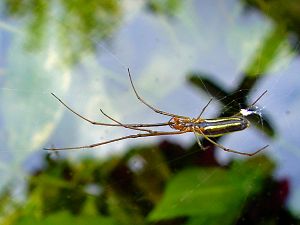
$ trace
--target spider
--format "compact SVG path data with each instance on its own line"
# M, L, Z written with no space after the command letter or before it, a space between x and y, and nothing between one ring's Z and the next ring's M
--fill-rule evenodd
M261 115L260 111L252 109L255 104L265 95L267 91L264 91L251 105L244 109L241 109L239 113L229 117L223 117L212 119L205 119L201 117L204 112L213 99L212 97L201 111L198 117L194 118L178 115L160 110L147 103L138 93L133 83L129 67L128 70L128 74L131 86L138 100L156 113L170 117L169 122L148 124L125 124L120 122L108 115L100 108L101 113L115 123L105 123L93 121L83 116L72 109L53 93L51 93L61 104L74 114L93 125L119 127L139 131L141 132L134 134L88 145L71 147L53 148L44 148L44 150L50 150L54 151L63 150L88 149L111 143L126 139L130 139L155 136L172 135L178 135L190 132L194 133L198 144L203 150L203 147L199 139L199 136L203 136L208 141L214 145L225 151L248 156L252 156L267 148L269 145L260 148L252 153L243 152L228 148L211 139L211 137L218 137L233 132L244 130L250 126L250 122L246 118L247 115L256 114ZM154 130L153 127L163 127L168 125L173 131L162 131ZM152 126L152 130L148 128Z

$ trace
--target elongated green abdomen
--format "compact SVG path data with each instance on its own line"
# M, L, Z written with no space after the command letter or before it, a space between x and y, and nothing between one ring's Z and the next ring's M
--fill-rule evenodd
M199 123L198 125L196 122L194 126L196 133L198 129L201 129L202 133L206 135L212 137L221 136L229 133L243 130L249 127L250 123L246 118L242 117L236 117L227 117L215 119L206 119ZM199 135L201 132L198 131Z

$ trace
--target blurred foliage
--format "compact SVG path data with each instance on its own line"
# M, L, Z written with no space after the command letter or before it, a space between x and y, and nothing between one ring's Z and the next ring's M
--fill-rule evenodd
M249 86L251 86L254 81L251 82L250 79L255 79L255 77L257 78L262 75L267 73L280 51L279 51L282 46L282 44L286 41L287 35L287 33L285 27L278 26L274 26L276 27L272 30L270 32L262 43L255 56L252 60L251 62L245 70L245 74L248 78L247 82L242 83L244 88L249 88Z
M59 47L64 49L62 57L64 59L68 62L76 62L84 52L94 51L98 42L109 37L121 21L122 12L120 2L116 0L92 0L87 3L85 0L66 1L62 0L57 1L37 0L4 0L5 2L6 12L10 15L17 17L28 24L28 36L27 47L32 50L44 47L47 38L54 37L59 37L57 44ZM51 32L58 32L60 35L52 35ZM56 42L56 40L51 40L50 42Z
M272 164L264 158L260 159L250 160L247 162L241 164L235 163L231 166L230 170L226 170L217 168L201 168L186 169L175 176L169 183L164 196L161 202L151 214L150 217L153 220L160 220L172 218L178 216L202 216L203 222L219 218L225 220L226 216L229 217L228 221L232 222L234 218L240 214L242 204L246 196L244 195L250 196L259 191L261 187L261 183L272 170ZM227 210L229 207L233 212L228 214ZM258 164L262 166L254 168ZM259 160L263 160L263 164L259 161Z
M45 46L47 43L57 44L59 48L63 49L61 58L70 63L76 63L84 53L91 51L95 51L99 42L108 39L116 29L122 20L122 2L117 0L94 0L87 2L83 0L76 0L68 1L60 0L56 1L38 0L4 0L5 12L11 16L15 16L28 25L26 47L31 50L35 50ZM173 16L179 8L181 2L177 0L149 0L145 6L153 13ZM58 37L58 40L51 39L51 37ZM58 34L52 34L53 32Z
M195 145L185 149L168 142L163 142L158 145L132 149L122 157L114 157L106 161L89 158L74 162L62 158L55 153L45 154L45 168L33 172L28 178L26 202L21 203L13 202L12 193L8 188L0 194L1 224L87 224L131 225L138 224L239 224L248 224L246 217L254 224L282 224L277 221L291 221L295 224L300 224L286 211L284 207L288 191L288 183L285 181L277 182L272 177L274 166L269 159L263 156L253 157L243 161L234 161L223 167L217 163L211 151L200 151ZM275 217L280 218L274 221Z
M299 41L300 33L300 2L296 0L243 0L247 5L248 8L254 8L258 9L265 15L273 19L273 20L278 26L282 26L284 27L289 31L297 35Z
M147 8L152 12L158 14L162 14L171 16L175 14L176 12L180 7L181 1L177 0L148 0L147 4Z

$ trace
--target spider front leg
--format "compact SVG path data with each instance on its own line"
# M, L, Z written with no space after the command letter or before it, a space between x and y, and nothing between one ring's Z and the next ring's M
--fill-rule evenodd
M137 127L132 126L124 124L115 119L108 115L101 109L100 108L100 112L105 116L116 123L122 127L129 129L142 131L150 133L155 133L158 131L155 131L148 129Z
M196 118L199 119L200 119L202 115L211 102L212 102L213 98L211 98L208 102L202 109L198 117Z
M69 106L53 93L51 93L53 97L54 97L65 107L71 112L80 118L88 122L93 125L106 126L119 127L122 125L118 124L113 124L98 122L91 120L88 118L80 114L74 110ZM157 123L153 124L122 124L123 127L127 127L125 126L132 127L151 127L166 126L169 124L167 123Z
M155 112L159 114L165 115L167 116L183 118L187 118L187 117L174 114L162 111L162 110L157 109L148 103L141 97L140 96L137 91L133 83L129 67L128 70L128 74L132 88L135 94L138 99L139 100L145 105Z

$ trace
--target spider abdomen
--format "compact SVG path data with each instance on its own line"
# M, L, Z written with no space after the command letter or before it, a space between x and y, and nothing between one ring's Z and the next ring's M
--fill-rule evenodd
M179 118L173 118L171 122L173 123L170 126L174 129L187 132L195 132L201 135L204 135L212 137L220 136L237 131L240 131L245 129L249 127L250 123L246 118L238 116L234 116L232 117L226 117L214 119L202 119L183 118L185 119Z
M194 129L197 133L206 135L212 137L221 136L230 133L243 130L249 127L250 126L250 122L245 118L236 116L237 117L226 117L215 119L204 119L199 123L194 123Z

